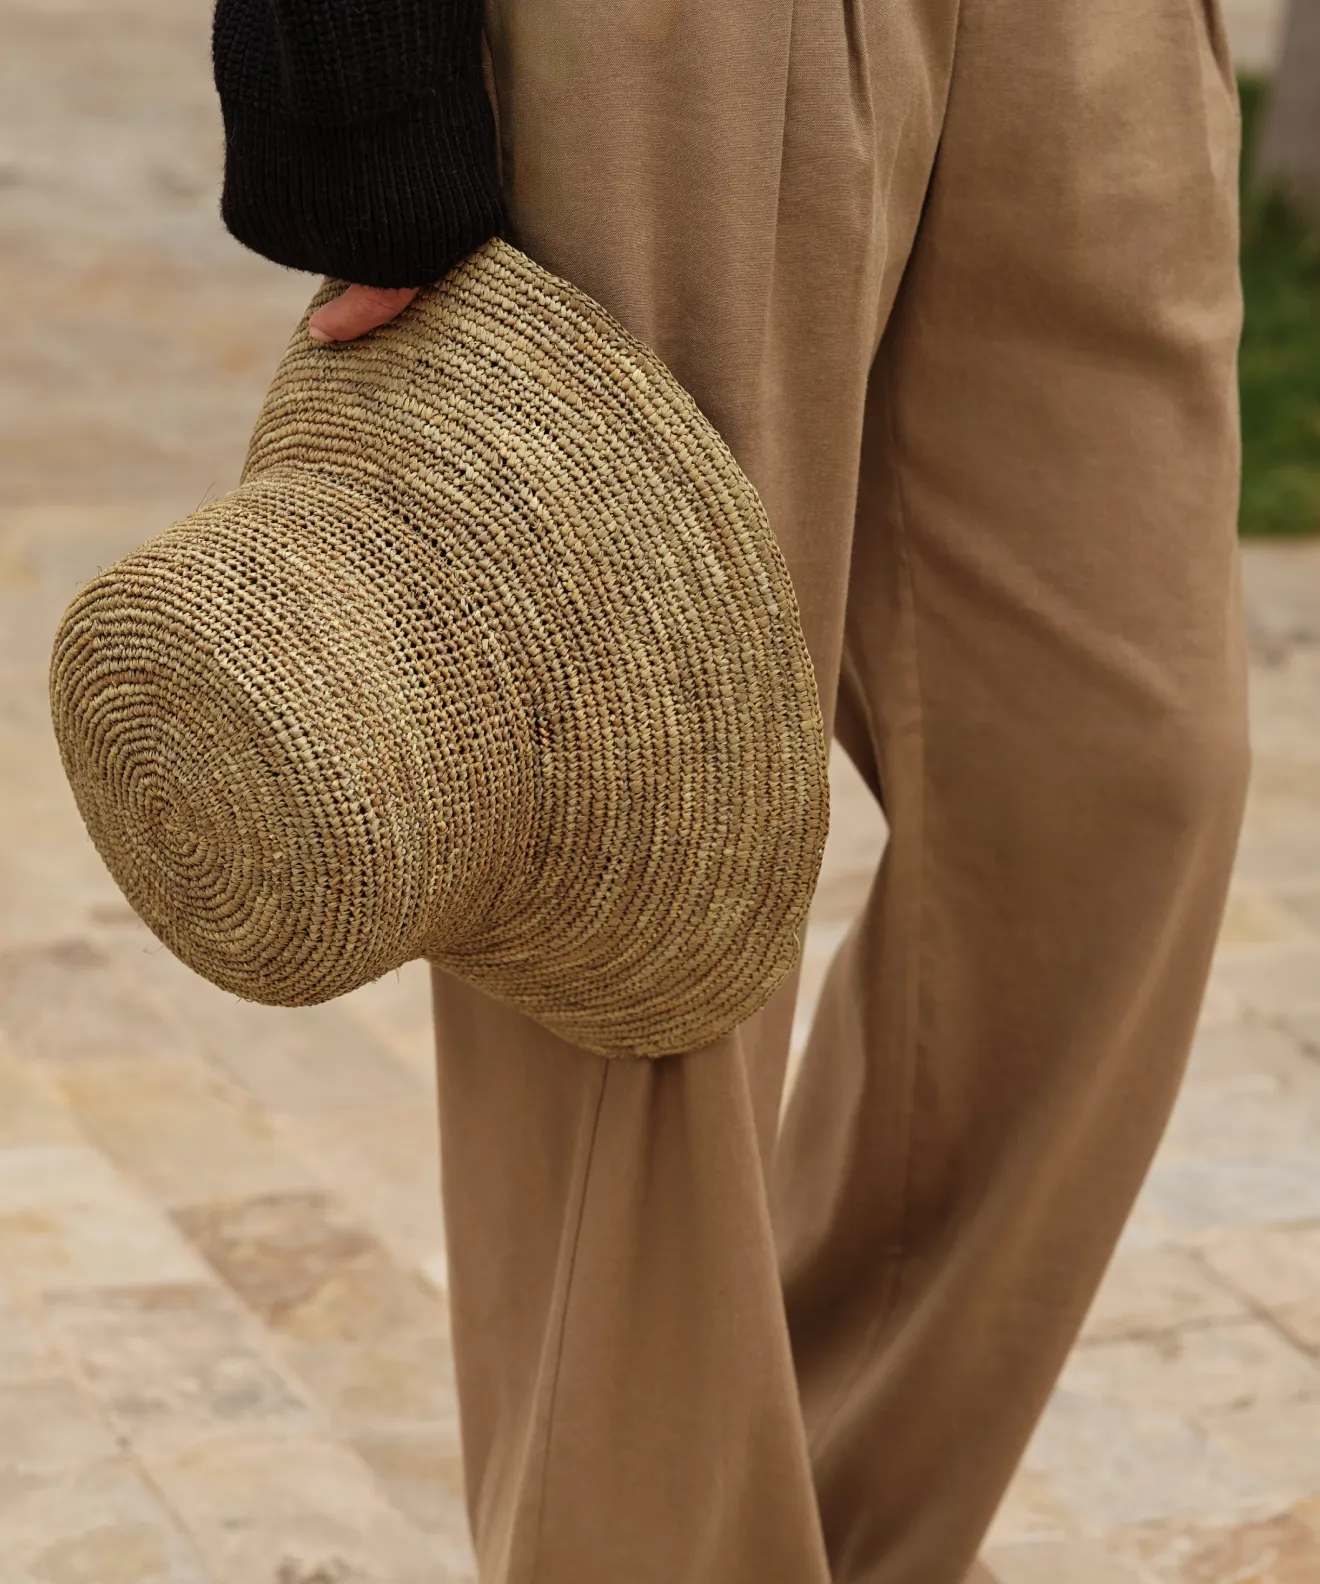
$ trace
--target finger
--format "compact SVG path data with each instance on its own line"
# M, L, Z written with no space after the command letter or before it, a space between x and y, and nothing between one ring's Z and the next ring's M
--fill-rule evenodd
M419 288L384 289L351 284L341 295L321 307L308 322L308 334L313 340L324 342L352 340L396 317L415 297Z

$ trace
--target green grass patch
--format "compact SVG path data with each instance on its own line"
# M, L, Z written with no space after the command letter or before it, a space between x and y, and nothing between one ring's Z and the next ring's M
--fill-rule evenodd
M1241 84L1244 127L1242 194L1242 270L1246 309L1240 368L1243 433L1243 488L1240 523L1243 534L1295 535L1320 532L1320 235L1308 231L1277 195L1260 189L1249 179L1264 100L1264 83L1245 79Z

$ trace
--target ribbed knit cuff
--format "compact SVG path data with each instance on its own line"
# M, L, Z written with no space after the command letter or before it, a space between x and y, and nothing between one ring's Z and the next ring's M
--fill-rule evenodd
M483 80L449 83L399 112L372 122L346 127L312 127L261 116L234 114L227 124L225 178L221 209L226 226L238 240L269 259L295 268L375 287L419 286L440 279L452 266L503 228L493 119Z

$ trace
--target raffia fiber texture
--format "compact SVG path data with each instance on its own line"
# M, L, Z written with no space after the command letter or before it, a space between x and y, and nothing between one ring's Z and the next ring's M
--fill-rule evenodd
M496 239L419 297L398 320L358 342L325 348L296 332L261 411L241 483L88 583L66 612L52 659L51 707L67 773L92 838L130 903L165 944L204 977L246 999L289 1006L328 1000L423 955L585 1048L608 1054L649 1056L699 1049L754 1012L791 968L821 859L828 817L824 733L792 588L757 496L718 435L662 364L589 298ZM308 313L340 287L327 282Z

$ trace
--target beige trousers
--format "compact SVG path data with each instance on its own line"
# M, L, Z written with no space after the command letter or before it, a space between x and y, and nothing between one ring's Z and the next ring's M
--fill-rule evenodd
M604 303L663 356L720 430L761 491L795 580L827 716L886 811L892 839L866 910L835 959L781 1134L776 1135L792 1008L790 991L718 1046L651 1064L596 1059L450 978L435 981L453 1321L471 1518L484 1584L949 1584L963 1579L1082 1319L1164 1125L1192 1034L1232 861L1245 777L1244 688L1235 548L1236 113L1223 35L1210 0L488 0L487 28L514 240Z

